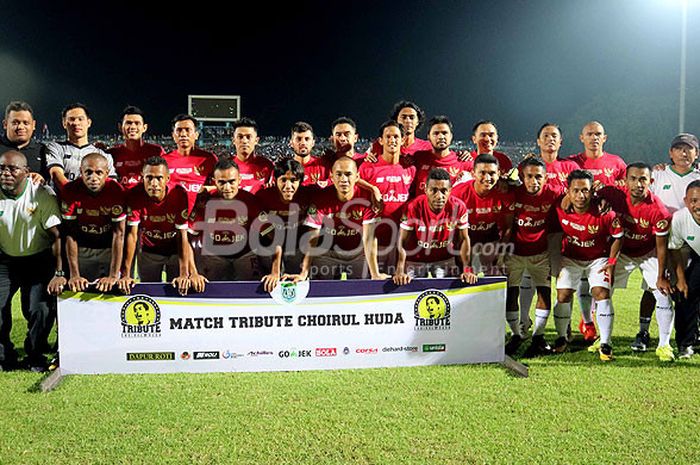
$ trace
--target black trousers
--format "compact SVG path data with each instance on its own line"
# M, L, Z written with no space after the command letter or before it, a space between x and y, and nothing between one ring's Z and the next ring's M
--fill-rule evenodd
M54 266L55 261L50 250L36 255L21 257L12 257L5 255L0 255L0 364L10 364L16 361L17 353L10 339L10 334L12 326L12 298L19 289L22 294L22 312L28 323L28 331L23 345L29 362L41 362L46 360L43 354L49 350L48 339L55 317L55 298L48 294L47 287L55 272Z
M685 272L688 289L688 297L687 299L682 296L676 296L675 303L675 319L676 341L679 348L684 348L694 345L697 337L698 325L698 313L700 306L700 259L697 255L693 254L689 265Z

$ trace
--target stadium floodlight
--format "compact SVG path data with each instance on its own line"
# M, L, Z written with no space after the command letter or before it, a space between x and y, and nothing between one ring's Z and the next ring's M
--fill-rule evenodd
M188 113L203 122L233 122L240 119L240 96L230 95L188 95Z
M682 12L681 39L681 54L680 77L679 115L679 133L685 132L685 116L686 82L686 66L687 44L687 27L688 5L688 0L681 0Z

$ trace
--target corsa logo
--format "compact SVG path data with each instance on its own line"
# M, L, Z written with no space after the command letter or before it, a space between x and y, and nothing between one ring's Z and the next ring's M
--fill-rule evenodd
M333 357L337 355L337 349L335 348L316 348L315 351L315 356L318 357Z

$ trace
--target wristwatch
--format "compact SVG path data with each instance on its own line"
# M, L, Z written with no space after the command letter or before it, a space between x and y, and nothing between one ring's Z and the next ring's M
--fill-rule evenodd
M65 272L62 270L56 270L54 276L57 277L65 277Z

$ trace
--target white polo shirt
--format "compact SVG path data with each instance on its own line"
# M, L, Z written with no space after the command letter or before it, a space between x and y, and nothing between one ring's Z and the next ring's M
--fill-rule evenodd
M109 177L116 177L116 173L113 164L113 159L111 155L96 147L91 143L81 147L74 145L67 141L62 141L58 142L50 142L46 144L46 153L47 171L54 166L62 167L65 177L70 181L80 178L80 166L83 158L91 153L98 153L103 155L108 161Z
M47 187L34 184L27 178L24 188L16 198L8 197L0 188L0 252L15 257L30 256L44 251L51 247L54 239L46 230L60 224L60 212L57 199Z
M687 208L676 211L673 215L671 226L671 232L668 245L668 249L680 249L686 242L696 253L700 254L700 225L696 222Z
M671 166L667 166L664 170L652 171L652 177L653 181L649 189L658 197L671 213L672 213L685 207L684 200L687 186L694 181L700 179L700 172L694 169L684 175L680 175L673 170Z

